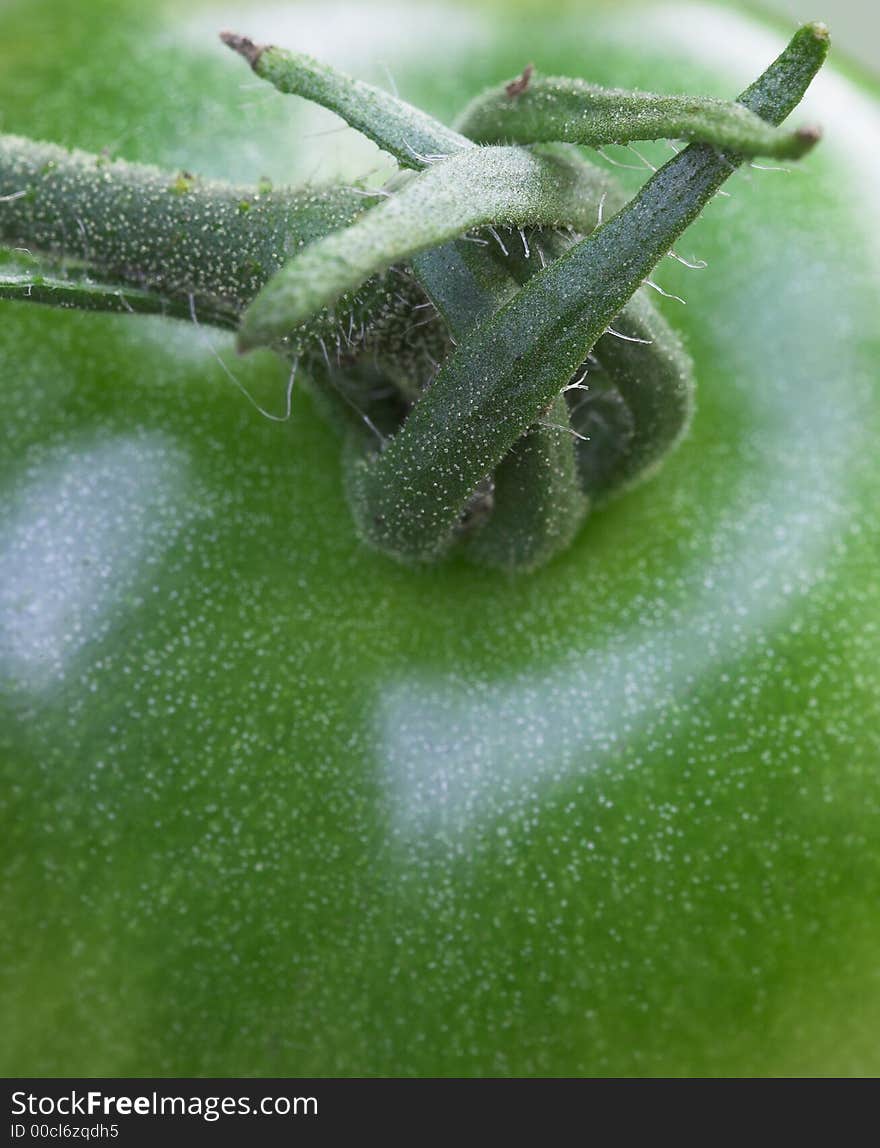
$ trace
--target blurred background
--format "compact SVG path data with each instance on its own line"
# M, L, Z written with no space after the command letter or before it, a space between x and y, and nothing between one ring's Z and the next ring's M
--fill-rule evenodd
M856 62L867 68L875 75L880 74L880 5L874 0L836 0L832 3L824 3L820 0L764 0L763 8L789 18L798 23L817 18L824 19L832 29L835 44Z

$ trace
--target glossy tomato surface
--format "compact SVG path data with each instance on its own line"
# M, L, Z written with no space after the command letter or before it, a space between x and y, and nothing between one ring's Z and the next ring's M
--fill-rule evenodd
M688 303L660 300L696 360L700 406L689 438L657 478L592 518L571 550L539 573L513 578L455 563L420 572L397 566L358 543L344 499L336 440L299 392L288 424L265 421L223 374L214 350L267 407L283 409L284 366L266 354L235 361L228 338L191 324L68 313L0 303L0 651L3 788L3 1070L9 1074L153 1075L842 1074L880 1073L880 579L880 335L880 230L877 215L879 102L831 62L795 117L825 125L824 143L791 174L746 168L680 242L680 254L709 262L700 272L666 260L656 279ZM348 179L388 164L330 115L268 90L215 40L221 26L316 53L449 119L479 87L535 65L616 85L734 96L781 50L787 35L733 10L692 3L610 8L408 4L153 4L16 0L3 4L0 103L3 130L236 180ZM669 154L658 144L639 150L655 162Z

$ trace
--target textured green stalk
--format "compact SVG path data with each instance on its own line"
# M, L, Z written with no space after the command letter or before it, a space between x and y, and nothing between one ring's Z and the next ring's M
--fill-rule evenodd
M20 249L40 262L38 270L17 260L0 268L0 298L81 309L160 314L235 329L242 311L266 280L292 253L354 220L369 202L357 189L267 190L206 181L10 136L0 136L0 245ZM369 353L426 375L432 358L445 353L447 341L442 333L425 332L416 345L409 334L414 306L425 299L416 286L394 279L373 281L360 295L349 297L342 317L321 314L297 332L297 346L279 348L286 355L299 354L313 381L327 392L318 401L335 423L347 427L369 420L387 425L388 400L372 397L380 389L374 380L345 368L359 355ZM398 403L397 426L404 412Z
M568 547L587 516L590 504L580 485L575 449L576 440L570 429L568 408L564 395L558 395L542 420L520 437L496 467L493 478L492 510L485 523L468 541L466 555L478 564L511 570L530 570L542 565Z
M172 314L190 309L190 299L200 317L231 325L273 272L303 246L352 222L365 207L364 198L351 189L263 191L170 174L149 166L127 163L12 136L0 136L0 245L23 249L57 266L89 275L112 291L127 286L156 295L158 310L164 303ZM94 294L91 300L78 296L89 307L97 300ZM77 297L71 286L69 300Z
M171 299L129 286L115 286L95 283L88 280L58 278L12 268L0 268L0 299L43 304L58 308L115 313L129 313L190 319L191 315L188 301ZM216 326L234 327L236 321L225 314L206 313L199 316L200 320Z
M528 86L518 92L516 81L490 90L473 100L458 122L458 129L479 143L490 144L559 141L591 146L666 138L702 142L747 155L760 155L782 159L797 159L806 153L820 137L814 128L786 132L770 125L743 105L714 99L607 89L577 79L531 76L520 81Z
M692 412L694 384L692 365L675 334L642 291L637 292L615 320L615 333L605 335L595 344L594 357L579 386L558 397L550 411L512 446L495 471L485 514L469 516L466 555L483 565L512 569L530 569L543 564L569 545L591 506L648 477L685 434ZM540 268L537 246L550 258L559 258L571 245L572 240L558 233L532 235L502 260L495 244L487 252L461 240L418 257L413 266L458 340L494 312ZM626 200L621 188L610 188L606 208L617 209ZM528 259L525 244L533 245Z
M566 403L560 396L545 422L529 429L498 466L490 488L489 484L471 500L463 533L468 544L465 553L479 564L507 569L529 569L542 564L568 545L587 514L588 501L581 491ZM485 247L463 240L456 240L418 255L413 261L413 270L457 341L465 339L473 328L496 311L520 288L510 258L502 258L497 244ZM357 460L374 445L363 427L356 427L348 439L345 474L357 474ZM460 531L450 530L446 543L451 546ZM352 500L356 521L361 507L356 498Z
M644 288L637 291L614 320L613 330L599 337L586 363L579 365L577 385L567 390L581 488L594 505L650 476L684 435L693 412L694 382L692 364L674 331L655 307ZM560 258L572 247L572 239L558 232L542 237L543 248L552 259ZM534 264L518 255L505 261L526 283L535 272ZM621 206L622 190L610 193L605 206L610 212Z
M465 534L465 555L481 565L510 570L530 570L544 564L568 546L586 517L590 506L580 484L575 451L576 438L571 432L568 406L561 394L541 422L528 429L514 444L493 473L491 486L475 506L471 501ZM539 267L538 244L545 253L554 255L555 236L533 233L530 240L523 234L520 243L521 258L503 257L497 243L488 250L460 240L429 252L415 260L414 269L459 342L513 296L523 282ZM609 181L605 197L623 201L624 193Z
M517 291L518 283L484 247L465 240L454 240L419 254L412 260L412 271L454 339L463 340L477 324L490 316ZM362 422L351 427L344 451L344 472L347 481L356 475L362 462L375 448L375 440ZM478 529L492 511L493 499L487 482L473 497L466 513L466 530ZM371 510L361 502L349 482L349 498L354 518L361 534L369 541L371 526L360 519L362 510L369 516ZM450 528L444 548L451 547L459 531ZM413 396L413 401L418 401L418 393Z
M412 178L403 188L371 209L356 223L317 242L279 271L260 293L243 317L239 340L242 349L271 344L344 293L355 289L372 275L475 228L493 224L526 226L568 224L583 232L591 229L596 222L597 203L610 184L606 173L559 154L539 154L519 148L488 147L457 154Z
M613 323L615 334L602 335L594 349L595 366L590 364L583 385L589 389L568 391L572 427L580 436L575 445L581 486L596 505L649 477L682 439L693 412L694 381L692 365L675 333L642 290L634 294Z
M412 268L457 341L463 340L475 326L492 315L517 292L519 285L507 269L481 247L467 240L457 239L416 255L412 261Z
M568 406L560 395L543 421L527 430L496 467L491 486L470 508L466 532L466 555L478 564L505 569L534 569L568 546L588 513L589 503L581 489L575 454L575 436L571 433ZM512 260L500 258L497 248L486 250L460 240L418 256L413 267L458 342L514 295L520 285L512 273Z
M571 433L568 406L560 395L542 421L529 428L499 463L490 486L469 504L465 530L466 556L482 565L511 570L527 570L542 565L568 546L588 513L589 501L581 489L575 452L576 436ZM460 239L426 252L414 259L412 267L458 342L498 310L541 265L542 254L554 257L561 251L562 236L532 232L530 239L525 233L509 242L518 255L502 255L498 242L481 247ZM559 150L558 155L569 163L582 166L589 195L591 228L598 220L598 201L618 208L625 200L625 194L615 181L596 172L575 153Z
M740 156L725 156L707 144L692 144L652 177L628 206L531 281L492 318L484 322L454 354L387 448L355 473L352 486L373 544L399 557L427 561L443 550L448 533L481 478L492 472L519 437L555 399L561 387L656 265L740 162ZM797 103L827 54L827 33L823 26L809 25L799 31L784 52L742 97L747 106L773 124L781 122Z
M475 146L470 140L416 108L377 87L354 79L307 55L269 46L257 45L247 38L230 32L221 33L222 41L245 58L257 74L283 93L297 95L331 110L394 157L401 166L421 170L433 157L449 155Z

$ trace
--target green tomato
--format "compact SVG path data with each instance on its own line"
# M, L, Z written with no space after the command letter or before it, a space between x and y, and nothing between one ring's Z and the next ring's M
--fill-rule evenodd
M223 337L179 322L0 305L3 426L0 639L4 797L3 1071L16 1075L516 1075L859 1074L880 1072L880 890L879 453L880 272L876 98L833 68L818 78L803 115L825 126L825 141L793 174L746 168L683 239L681 255L709 262L701 272L668 261L657 279L688 304L661 300L696 361L700 406L688 439L655 480L595 515L570 550L539 573L511 578L456 562L413 572L359 545L344 500L336 442L302 394L284 426L262 419L224 375L213 348L261 403L283 410L284 370L269 354L235 362ZM354 176L386 161L330 116L256 85L214 39L225 8L100 3L25 0L5 6L0 90L4 130L236 180ZM779 52L786 38L729 9L656 5L644 10L423 5L242 5L240 31L313 51L369 80L395 80L403 96L450 120L473 93L534 61L543 69L612 84L733 96Z

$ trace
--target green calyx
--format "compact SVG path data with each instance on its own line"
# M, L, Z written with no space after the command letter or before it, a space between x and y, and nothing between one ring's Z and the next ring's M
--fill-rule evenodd
M543 154L520 148L492 147L467 150L431 167L347 228L328 234L279 271L248 310L241 325L239 343L243 350L272 343L377 273L468 232L486 226L543 227L572 226L581 233L593 229L601 194L608 194L610 182L604 174L571 156Z
M703 142L732 151L781 159L797 159L807 153L820 136L812 126L788 132L772 125L740 103L601 88L576 79L532 76L527 70L522 79L489 91L472 102L457 124L462 132L483 144L561 141L594 147L645 140L678 138L690 142Z
M537 568L568 546L591 509L653 473L682 437L693 411L692 366L674 332L644 292L653 269L740 163L753 155L798 159L820 138L816 129L784 130L779 125L797 104L828 51L824 25L800 28L784 52L736 102L605 90L578 80L524 76L473 100L453 130L403 101L311 59L224 32L222 39L277 89L325 105L395 158L404 171L384 188L274 189L234 187L1 135L0 139L0 298L84 309L155 313L237 329L241 350L265 345L303 363L322 411L344 432L347 490L359 532L367 542L403 562L434 561L456 548L478 563L511 570ZM628 201L619 184L575 148L654 138L691 140Z

